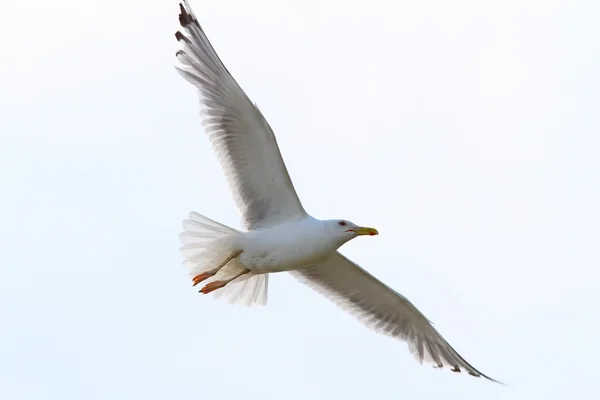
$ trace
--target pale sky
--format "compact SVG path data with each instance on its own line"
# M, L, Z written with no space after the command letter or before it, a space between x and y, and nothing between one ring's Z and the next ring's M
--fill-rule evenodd
M0 182L3 188L0 212L0 268L0 399L135 399L458 399L465 400L594 398L597 394L600 281L600 44L599 1L459 1L341 2L191 1L191 5L224 63L270 122L304 207L317 218L346 218L378 229L381 236L352 240L340 250L415 303L459 353L479 369L509 386L418 365L404 343L372 333L331 303L285 274L272 275L267 308L244 308L199 295L191 285L178 250L181 221L192 209L238 229L241 223L217 161L201 128L195 90L174 71L178 1L118 1L32 0L0 4Z

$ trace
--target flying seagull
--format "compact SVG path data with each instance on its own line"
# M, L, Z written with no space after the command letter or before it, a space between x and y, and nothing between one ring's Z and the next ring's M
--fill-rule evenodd
M379 234L376 229L357 225L345 219L323 220L315 219L305 211L296 193L280 153L275 136L264 116L246 95L220 60L188 4L185 0L180 6L179 21L183 29L174 34L181 47L177 52L178 72L198 90L203 110L202 118L206 133L218 157L243 218L247 231L239 231L194 212L183 223L181 252L194 286L204 282L201 293L230 298L231 303L242 302L248 305L266 305L269 274L285 271L322 294L375 331L407 342L412 355L421 363L426 362L440 368L446 366L455 372L465 371L471 375L493 380L476 369L457 353L437 331L426 317L408 300L337 251L345 243L359 236Z

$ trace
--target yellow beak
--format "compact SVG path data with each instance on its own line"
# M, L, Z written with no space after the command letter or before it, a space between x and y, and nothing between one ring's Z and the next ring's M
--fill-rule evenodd
M367 235L371 236L378 235L378 231L376 229L367 227L359 227L357 228L348 230L354 232L358 235Z

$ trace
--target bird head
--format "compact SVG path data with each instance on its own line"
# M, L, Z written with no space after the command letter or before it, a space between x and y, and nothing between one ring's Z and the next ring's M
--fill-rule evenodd
M356 237L366 235L371 236L378 235L378 231L373 228L360 226L353 223L347 220L331 220L327 223L330 232L335 232L337 236L346 241L350 240Z

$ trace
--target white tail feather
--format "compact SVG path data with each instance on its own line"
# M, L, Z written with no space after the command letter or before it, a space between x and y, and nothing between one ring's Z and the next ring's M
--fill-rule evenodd
M184 258L184 264L189 270L190 278L211 270L217 266L238 249L233 248L235 238L240 232L195 212L190 212L189 219L183 220L183 231L180 235L181 246L180 250ZM224 289L219 289L214 292L214 298L228 298L231 304L242 303L248 306L256 305L261 307L267 303L268 275L262 274L248 273L227 284ZM201 283L206 284L216 280L224 280L236 275L245 269L235 258L228 263L214 276Z

